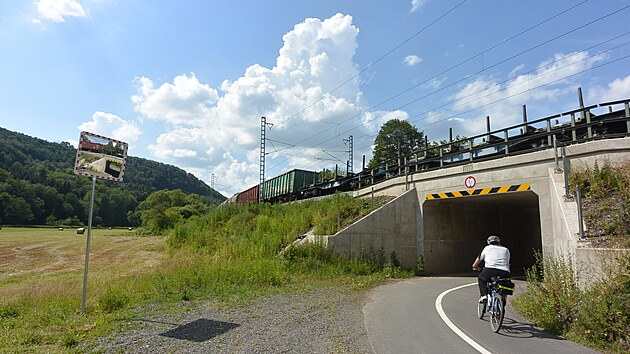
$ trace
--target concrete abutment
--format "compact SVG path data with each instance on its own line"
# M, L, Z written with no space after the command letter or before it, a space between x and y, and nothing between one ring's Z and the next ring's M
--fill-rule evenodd
M403 268L415 268L419 259L423 257L425 274L438 275L469 272L473 260L485 245L485 237L495 233L512 252L512 273L522 273L523 268L531 266L534 262L534 251L542 251L544 256L559 254L571 257L574 262L579 262L580 251L577 232L578 224L575 203L564 200L564 181L562 173L555 173L554 150L544 150L536 152L397 177L355 192L353 196L366 198L383 195L398 197L386 205L333 236L329 237L328 247L348 256L358 256L367 249L385 253L386 258L394 251ZM593 141L569 146L566 149L571 168L593 167L596 161L601 167L606 160L614 163L630 160L630 138ZM466 188L465 181L471 175L477 183L471 188ZM478 195L466 195L474 190L482 190ZM584 265L576 264L576 269L583 269Z

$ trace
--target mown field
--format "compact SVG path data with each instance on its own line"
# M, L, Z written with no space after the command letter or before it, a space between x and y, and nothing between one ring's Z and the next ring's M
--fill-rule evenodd
M0 236L0 353L49 353L88 352L93 349L98 338L131 325L140 314L170 312L182 301L210 301L221 306L239 306L257 297L280 292L298 293L304 289L323 286L362 290L391 277L410 276L413 272L400 270L395 255L386 255L380 250L367 250L356 259L346 260L329 251L321 243L295 247L290 244L311 229L317 235L334 234L341 227L374 209L371 203L340 195L326 200L288 205L267 205L227 206L177 223L174 228L163 230L164 237L142 236L127 230L94 230L91 245L86 313L81 315L82 281L85 251L85 235L79 236L75 230L1 228Z
M82 235L78 235L75 228L67 228L60 232L57 228L13 228L3 227L0 231L0 297L5 301L15 300L29 294L44 294L57 292L81 294L84 268L87 231ZM166 256L164 237L139 237L127 229L93 229L91 235L89 266L89 281L101 282L107 280L157 267Z
M79 236L74 228L61 231L56 228L17 228L1 227L0 232L0 353L81 352L77 347L83 341L102 335L115 328L122 314L102 310L103 304L107 305L108 296L121 280L140 277L160 267L168 256L165 237L139 237L127 229L93 229L91 236L87 297L88 315L81 315L81 305L87 231Z

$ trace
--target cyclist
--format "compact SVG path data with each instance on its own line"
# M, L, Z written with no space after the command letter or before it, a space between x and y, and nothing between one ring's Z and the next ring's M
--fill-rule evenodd
M488 293L487 284L493 276L499 276L502 278L506 278L510 277L510 251L505 247L500 245L500 239L497 235L492 235L487 238L487 245L473 263L472 267L476 270L480 269L481 261L485 262L485 266L478 276L478 283L480 294L479 303L486 302Z

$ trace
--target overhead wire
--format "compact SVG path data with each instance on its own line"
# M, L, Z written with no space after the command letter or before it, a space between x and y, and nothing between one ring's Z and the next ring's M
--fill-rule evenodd
M609 65L622 60L630 58L630 54L618 58L610 61L590 68L585 69L576 73L571 74L555 80L533 87L528 90L516 93L485 104L479 106L460 113L459 115L465 113L469 113L480 109L517 96L521 95L533 90L553 84L584 73L590 71ZM425 127L457 117L457 114L452 116L446 117L421 126L421 128Z
M528 49L504 59L499 62L480 70L474 74L465 77L445 87L443 87L422 97L397 107L394 109L396 110L400 109L447 88L477 75L484 71L488 70L515 58L570 34L627 9L630 8L630 5L628 5L574 28L555 37L542 42ZM319 146L331 140L362 126L364 126L366 122L363 123L353 128L340 133L329 139L323 141L313 147ZM357 114L356 114L340 123L341 124L359 116L369 110L369 108ZM322 134L330 129L330 127L302 141L303 142L311 139L318 135ZM462 64L460 63L448 69L449 71ZM383 115L373 117L371 120L384 117ZM504 41L490 48L494 48L507 41ZM602 43L606 43L621 36L619 36ZM548 18L540 23L549 22ZM537 27L539 24L530 27L530 29ZM569 8L561 13L565 13L570 10ZM519 32L519 34L527 32L527 30ZM385 102L392 100L390 98L382 102ZM516 35L509 38L513 39L517 37ZM559 14L552 16L556 18ZM480 54L476 54L478 55L471 57L472 59ZM272 168L276 167L278 164L272 166ZM463 61L470 61L470 58ZM603 44L601 43L593 47ZM442 74L438 74L435 78ZM394 97L400 96L398 94ZM622 36L628 33L621 35ZM390 114L391 112L386 113Z
M624 56L600 65L595 66L581 71L544 84L542 84L531 89L535 89L550 85L555 83L566 79L570 77L576 76L584 73L590 71L609 65L622 60L630 58L630 54ZM475 111L497 103L506 100L526 93L526 91L513 94L477 107L471 109L462 113L467 113ZM423 126L424 127L441 122L457 117L455 116L450 116L430 123ZM313 162L312 164L305 166L307 168L317 165ZM372 144L360 147L360 149L366 148Z
M280 126L297 117L305 111L321 101L329 95L347 84L374 66L397 50L417 36L454 11L469 0L463 0L454 6L434 20L393 48L363 69L340 84L333 89L325 93L317 100L304 108L278 125Z
M485 53L502 45L511 41L532 30L578 7L591 0L584 0L532 26L486 49L446 69L439 73L388 98L353 115L347 119L338 123L341 124L350 120L358 117L372 109L376 108L398 97L443 75L479 57ZM307 141L317 136L319 134L315 134L302 141L303 142ZM392 109L394 111L407 105L403 105ZM488 70L496 66L496 65L484 68ZM329 130L331 129L324 129L322 133ZM520 55L524 54L524 52L518 54ZM514 58L513 57L506 60L506 61ZM541 46L545 44L545 43L538 45ZM567 35L570 33L566 33L563 35ZM531 48L530 51L536 48ZM580 28L585 26L583 24Z
M553 84L581 74L593 70L600 68L630 57L630 54L599 65L588 68L583 70L537 86L531 87L527 90L503 97L502 98L457 114L452 116L446 117L421 126L419 128L424 128L431 125L451 119L463 114L472 112L511 98L524 94L533 90ZM626 45L630 44L630 41L616 46L605 51L603 51L567 65L559 67L554 70L548 72L544 75L548 75L567 68L568 67L595 57ZM472 96L473 96L488 89L482 89L474 92L455 100L446 103L438 107L443 107ZM630 34L630 31L623 34L591 47L595 47L619 38L626 35ZM431 112L433 110L429 110L415 116L411 116L408 118L414 118ZM447 110L438 113L447 112L465 104L465 103L455 106L454 106ZM478 98L485 98L492 95L500 93L501 92L495 92ZM371 144L359 147L359 149L363 149L371 145ZM507 80L496 84L500 85L510 80ZM355 136L355 139L360 138L363 136ZM547 66L551 66L556 63L550 63ZM535 71L535 70L524 73L528 74ZM357 126L348 131L358 128ZM312 164L308 167L315 165L316 164ZM540 68L545 68L546 66L544 66Z
M481 90L475 91L464 96L461 96L456 99L447 102L418 114L412 115L408 117L408 121L413 121L418 117L430 113L438 114L454 110L454 109L468 104L470 102L466 102L453 106L446 110L436 112L435 110L455 103L476 95L481 92L488 90L487 88ZM626 46L630 43L630 42L625 42L616 46L589 56L582 59L557 68L542 75L543 76L548 75L577 64L583 62L624 46ZM575 56L581 53L610 42L630 34L630 31L625 33L580 51L580 52L569 55L565 59ZM557 64L556 61L526 72L523 75L531 74L541 69L547 68ZM494 83L494 85L503 85L513 80L511 78L506 80ZM479 96L478 99L482 99L497 93L498 92L494 92L484 96ZM526 83L522 82L512 87ZM360 134L357 138L361 138Z
M588 69L577 73L565 76L559 79L540 85L528 89L513 95L508 96L498 100L496 100L482 106L476 107L472 109L460 112L457 114L433 121L418 127L419 128L425 128L429 126L455 118L464 114L469 113L502 101L531 91L566 79L582 73L588 71ZM410 116L408 120L410 122L415 121L416 119L429 113L440 114L451 111L453 111L457 108L468 104L471 102L465 102L451 107L445 110L436 112L432 109L417 115ZM583 59L558 68L554 70L550 71L543 75L548 75L564 69L600 55L606 52L601 52ZM486 90L488 88L476 91L469 94L448 102L438 107L443 107L476 95ZM479 99L483 99L491 96L500 94L506 90L503 90L490 93L486 95L477 97ZM371 143L367 145L360 146L359 149L364 149L372 145ZM361 136L358 136L358 139L365 137L375 136L373 135L365 135ZM508 81L504 81L502 82L496 83L496 85L500 85ZM630 42L627 42L617 47L630 44ZM619 60L615 60L610 63L618 61ZM524 82L517 85L524 84ZM599 68L599 66L593 68Z
M385 103L390 101L409 91L435 79L444 74L451 71L491 50L496 48L548 22L560 16L589 1L590 0L584 0L542 21L498 43L443 71L429 78L424 81L405 90L375 105L362 110L345 120L341 121L338 125L342 124L346 122L362 115L370 110L378 107ZM328 131L333 128L327 128L303 140L302 143L312 139ZM480 72L491 69L494 66L484 68ZM586 25L588 25L601 20L600 18ZM470 76L466 76L463 80L470 78ZM394 111L400 108L392 108L393 112ZM346 132L335 135L336 137ZM566 33L563 35L567 35L570 33ZM316 147L323 143L319 143ZM584 27L585 25L583 25L579 27ZM518 55L524 54L523 52ZM276 167L275 164L272 168ZM576 30L575 28L572 32Z
M340 84L333 89L326 92L321 97L298 112L294 114L284 121L277 125L281 126L301 115L305 111L321 101L329 95L347 84L366 71L374 66L394 52L442 19L468 1L469 0L462 0L462 1L434 20L393 48L363 69ZM246 151L251 150L260 144L256 144L256 145Z

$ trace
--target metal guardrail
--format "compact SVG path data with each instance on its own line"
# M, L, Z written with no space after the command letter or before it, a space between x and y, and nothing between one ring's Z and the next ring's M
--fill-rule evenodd
M357 174L358 189L392 178L432 170L484 161L553 148L556 143L558 147L595 140L630 136L630 98L593 105L527 122L525 117L523 123L477 135L472 137L436 146L431 146L418 150L415 154L398 158L375 168L364 170ZM608 107L608 112L595 115L590 110ZM613 111L611 107L624 104L624 109ZM569 118L561 123L560 118Z

